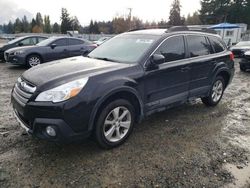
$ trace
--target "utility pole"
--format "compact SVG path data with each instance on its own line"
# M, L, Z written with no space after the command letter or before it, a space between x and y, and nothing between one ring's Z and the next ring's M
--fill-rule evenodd
M131 23L132 19L131 21L132 17L132 11L133 9L132 8L128 8L129 12L128 18L129 20L129 30L133 29L130 27L132 26Z

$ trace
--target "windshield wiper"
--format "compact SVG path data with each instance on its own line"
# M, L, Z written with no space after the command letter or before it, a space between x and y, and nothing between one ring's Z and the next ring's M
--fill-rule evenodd
M104 57L105 58L99 57L93 57L87 56L87 57L95 59L107 61L113 62L117 62L120 63L116 60L112 59Z

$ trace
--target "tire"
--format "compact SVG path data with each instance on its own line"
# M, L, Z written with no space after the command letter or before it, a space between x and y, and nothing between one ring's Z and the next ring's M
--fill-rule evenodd
M246 67L244 65L240 65L240 70L244 72L246 72Z
M220 101L224 93L225 87L225 81L223 77L219 76L217 76L213 83L211 88L210 89L209 94L208 96L201 99L203 103L207 106L208 106L212 107L217 105Z
M38 65L42 63L42 60L40 56L38 55L37 55L33 54L35 55L30 55L27 57L26 64L28 68L30 68Z
M110 149L118 146L124 143L131 133L132 132L135 120L135 111L134 107L129 101L122 99L118 99L106 105L101 111L97 121L96 122L95 133L95 137L100 147L104 148L105 149Z

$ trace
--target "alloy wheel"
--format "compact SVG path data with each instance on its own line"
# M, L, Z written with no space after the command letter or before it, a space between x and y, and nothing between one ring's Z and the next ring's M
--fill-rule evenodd
M123 106L119 106L119 107L114 108L107 116L105 119L103 128L103 132L106 139L110 142L118 142L124 138L127 134L128 133L131 126L132 121L131 120L131 113L127 108Z

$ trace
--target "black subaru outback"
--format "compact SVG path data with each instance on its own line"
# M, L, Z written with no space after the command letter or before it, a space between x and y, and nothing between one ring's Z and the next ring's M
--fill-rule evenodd
M226 47L221 38L209 31L198 30L185 27L176 27L167 30L161 29L154 29L134 31L121 34L111 39L93 51L86 57L74 57L53 62L35 67L23 73L15 85L12 92L12 102L15 114L21 125L31 134L39 138L51 141L70 141L85 138L93 134L98 142L103 148L111 148L122 144L131 133L136 122L151 114L186 102L190 99L200 98L206 106L216 106L220 101L226 88L231 81L234 73L234 56Z

